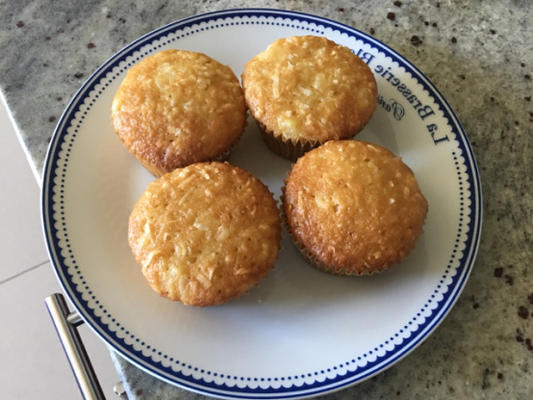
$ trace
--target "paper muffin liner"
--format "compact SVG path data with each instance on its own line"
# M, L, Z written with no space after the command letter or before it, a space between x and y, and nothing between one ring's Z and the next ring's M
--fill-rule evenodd
M210 162L215 161L223 162L228 160L231 154L239 140L236 141L236 142L232 144L229 148L225 149L221 152L214 156L206 160L206 162Z
M160 177L166 174L171 172L176 169L185 167L189 165L201 162L209 162L218 161L223 162L228 160L231 154L241 139L247 127L249 119L245 118L245 122L243 126L242 130L239 134L229 146L223 149L218 153L213 156L202 159L196 161L180 167L176 167L170 170L163 170L158 168L154 165L148 163L136 156L138 160L150 173L156 177Z
M360 271L356 270L348 270L331 265L329 265L317 259L313 254L308 251L302 243L301 244L293 233L285 212L285 199L286 179L281 191L281 198L280 213L282 217L282 222L290 236L293 243L300 252L306 261L319 270L331 274L341 276L366 276L378 274L390 268L391 265L383 266L374 268L371 270L364 270Z
M281 135L277 136L259 121L256 120L260 132L263 140L269 149L273 152L289 160L294 162L301 156L310 150L319 146L322 144L321 142L301 139L295 141L295 140L283 138Z

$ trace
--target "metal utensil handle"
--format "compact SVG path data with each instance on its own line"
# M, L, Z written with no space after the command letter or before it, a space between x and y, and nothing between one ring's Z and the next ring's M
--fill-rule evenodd
M67 304L62 294L55 293L45 299L45 303L62 345L84 399L91 400L106 400L84 346L76 328L84 322L76 312L70 312Z

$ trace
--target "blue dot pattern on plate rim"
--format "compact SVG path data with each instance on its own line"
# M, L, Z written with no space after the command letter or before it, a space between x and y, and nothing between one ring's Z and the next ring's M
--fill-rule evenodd
M418 70L393 51L377 41L349 27L316 17L298 13L272 10L234 10L207 14L176 22L144 36L124 49L95 72L78 92L59 122L47 157L43 195L43 207L47 229L47 240L56 270L68 282L62 282L67 293L88 314L83 316L118 347L122 354L136 364L168 381L210 394L221 394L237 398L247 393L262 394L269 398L288 397L295 391L316 394L362 380L367 376L382 370L406 353L426 336L420 337L420 332L437 325L452 304L463 285L471 268L479 237L480 221L479 179L469 145L460 125L445 101ZM208 30L247 24L252 25L271 25L294 29L311 34L324 35L327 29L340 32L371 46L409 73L432 98L450 124L458 147L452 154L457 174L460 197L459 227L449 262L434 292L420 310L401 328L382 344L342 363L316 371L308 371L299 375L262 377L228 375L199 368L163 353L141 339L119 322L94 295L84 278L74 257L67 233L64 206L64 185L71 150L87 112L106 88L129 68L144 57L179 39ZM50 213L57 224L51 223ZM249 382L268 382L261 385ZM67 251L64 257L61 250Z

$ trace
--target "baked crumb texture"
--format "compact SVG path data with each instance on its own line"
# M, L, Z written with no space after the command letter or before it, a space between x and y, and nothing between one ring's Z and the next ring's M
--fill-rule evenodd
M116 133L128 150L152 173L157 176L192 163L197 162L219 159L228 153L240 137L245 127L246 111L243 93L237 78L231 69L203 54L180 50L166 50L147 57L130 69L115 95L112 105L111 119Z
M417 239L421 233L428 205L418 186L414 175L410 168L391 152L378 145L352 140L340 141L331 141L307 153L296 162L285 183L283 199L283 209L287 225L295 243L305 255L319 267L333 273L351 275L369 274L380 271L405 259L413 248Z
M318 145L328 140L349 138L358 133L366 124L375 110L377 98L377 88L374 76L368 66L347 48L325 38L313 36L296 36L275 41L263 52L254 57L245 65L242 80L247 105L254 118L270 133L275 137L286 142L308 142Z
M280 246L280 220L276 203L267 187L249 173L227 163L212 162L194 164L167 174L151 183L135 205L129 220L128 240L133 253L151 287L162 296L191 305L203 306L217 304L243 294L260 281L274 265Z

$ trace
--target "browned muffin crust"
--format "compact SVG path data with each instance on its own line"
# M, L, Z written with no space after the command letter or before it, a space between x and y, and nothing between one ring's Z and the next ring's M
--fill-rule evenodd
M166 50L147 57L130 69L115 95L112 105L112 121L115 131L122 142L150 172L157 176L192 163L217 159L224 156L239 139L245 127L246 109L242 90L236 77L229 67L225 66L203 54L180 50Z
M421 233L428 205L418 186L413 172L395 155L381 146L354 140L341 141L331 141L309 152L298 160L286 180L283 199L283 209L290 232L296 244L306 256L312 259L317 266L331 272L351 275L377 272L403 260L413 248L417 239Z
M252 115L273 136L284 141L322 143L328 140L350 138L361 130L366 124L375 110L377 98L377 88L374 76L368 66L347 48L323 37L309 36L297 36L277 40L264 51L253 58L245 65L242 80L247 105Z
M221 303L245 293L262 279L274 265L280 245L280 221L277 206L267 187L249 173L227 163L212 162L194 164L167 174L151 183L135 205L129 220L128 240L136 260L151 287L162 296L191 305L203 306Z

